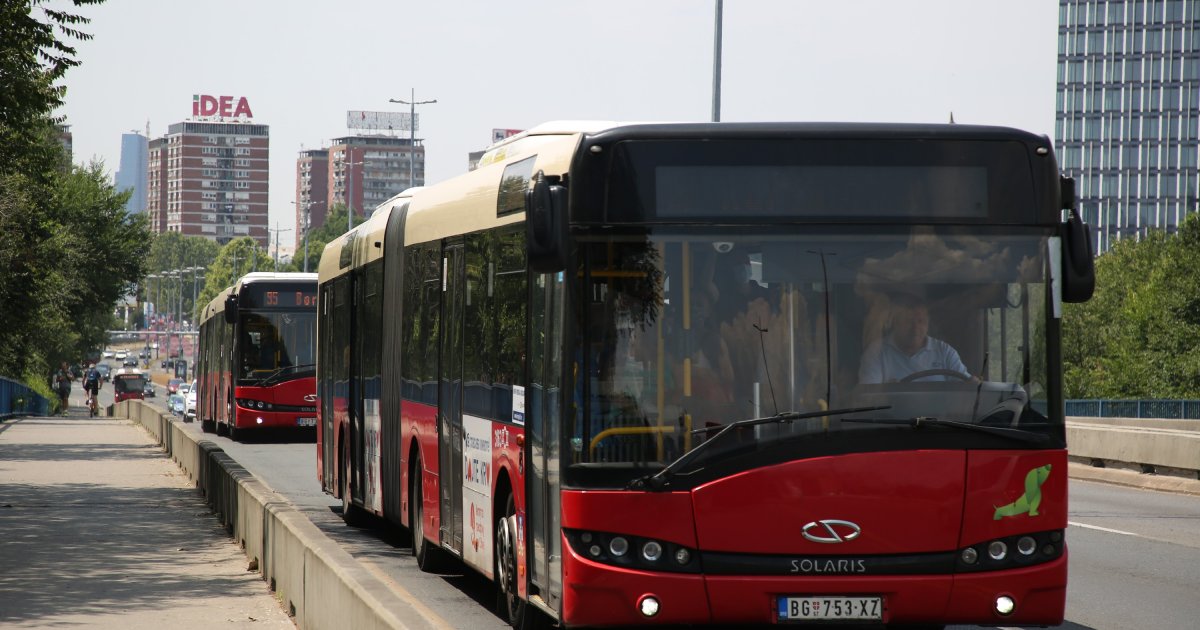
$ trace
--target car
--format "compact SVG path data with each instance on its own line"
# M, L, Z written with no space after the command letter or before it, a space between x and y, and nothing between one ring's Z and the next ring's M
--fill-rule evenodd
M171 413L182 416L185 408L185 397L179 394L171 394L168 399L167 404L167 408Z
M148 380L145 385L144 390L144 398L151 398L156 397L156 390L155 386L152 382Z
M183 380L179 378L172 378L168 380L167 388L168 394L174 394L178 393L178 389L183 382Z
M178 393L185 396L189 393L191 386L189 383L181 383L178 387L176 393Z
M128 356L123 360L122 365L125 367L137 367L138 361L136 357Z
M173 368L174 364L174 359L170 358L161 360L161 369L169 369Z
M103 381L108 382L111 378L111 365L104 363L96 365L96 368L99 372Z
M110 350L104 350L101 356L105 359L109 359L114 358L114 352Z
M185 422L189 422L194 421L196 414L197 397L196 384L194 380L188 387L188 390L185 396L185 403L183 415Z
M117 360L122 361L126 359L128 355L127 351L121 350L115 353L114 358Z

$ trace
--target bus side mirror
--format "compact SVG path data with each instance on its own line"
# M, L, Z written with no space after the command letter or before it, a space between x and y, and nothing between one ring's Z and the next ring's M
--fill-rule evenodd
M224 319L227 324L235 324L238 319L238 300L236 294L231 294L226 297L224 305Z
M1061 178L1061 198L1064 209L1069 210L1067 221L1062 224L1063 239L1062 262L1063 275L1062 298L1064 302L1074 303L1085 302L1093 296L1095 285L1094 260L1090 228L1082 220L1074 208L1075 202L1075 191L1074 180L1067 178Z
M530 270L539 273L551 273L565 270L567 263L567 243L566 188L560 185L550 183L540 170L532 179L532 184L525 194L527 258L527 263Z

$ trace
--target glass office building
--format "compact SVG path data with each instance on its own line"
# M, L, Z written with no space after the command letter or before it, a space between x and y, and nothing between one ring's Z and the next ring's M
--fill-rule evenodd
M1060 0L1057 91L1056 146L1062 170L1076 179L1083 218L1095 228L1097 252L1106 251L1117 239L1142 236L1154 228L1173 232L1187 214L1200 210L1198 156L1200 152L1200 0Z

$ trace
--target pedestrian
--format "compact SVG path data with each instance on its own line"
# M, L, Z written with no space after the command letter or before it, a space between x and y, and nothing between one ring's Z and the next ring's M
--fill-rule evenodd
M60 399L61 410L63 415L67 415L68 406L68 400L71 389L71 374L68 364L64 361L59 369L54 375L53 382L54 388Z

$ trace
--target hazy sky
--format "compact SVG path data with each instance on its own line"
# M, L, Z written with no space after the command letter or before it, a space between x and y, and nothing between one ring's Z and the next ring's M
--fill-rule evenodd
M438 99L418 109L427 155L427 182L435 183L466 171L467 153L488 145L492 128L527 128L549 120L706 121L711 115L714 0L462 0L386 1L110 0L107 4L79 9L93 21L83 29L96 37L77 46L82 65L68 72L65 114L72 127L76 162L101 157L110 173L119 165L120 134L150 126L151 138L165 134L168 125L191 117L192 94L246 96L256 122L270 125L270 224L294 228L295 159L299 150L326 146L331 138L346 136L345 110L408 111L388 98ZM1058 2L1051 0L726 0L724 4L722 119L726 121L844 121L945 122L952 110L956 122L1005 125L1053 135Z

